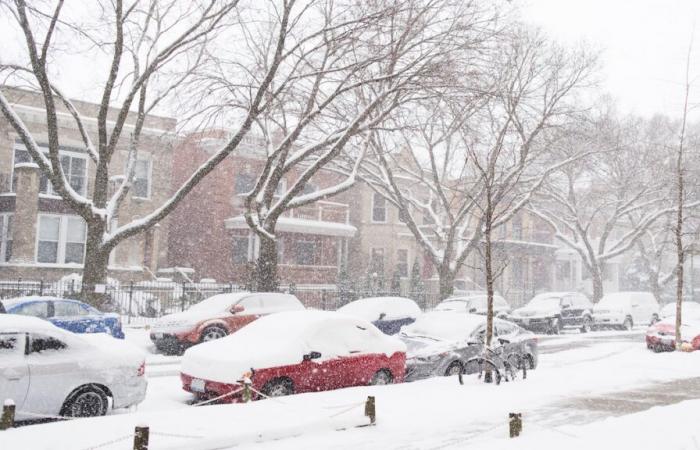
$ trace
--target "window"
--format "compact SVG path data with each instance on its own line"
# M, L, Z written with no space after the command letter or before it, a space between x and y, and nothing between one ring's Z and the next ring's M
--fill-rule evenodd
M236 176L235 181L235 193L239 195L246 194L250 192L254 189L255 185L255 178L249 174L241 173Z
M408 277L408 250L404 249L399 249L397 252L397 271L400 277Z
M85 196L87 192L87 159L86 155L72 151L59 150L59 154L60 162L66 177L71 187L78 193ZM16 144L14 159L15 164L34 161L31 156L24 146L20 144ZM40 193L52 195L57 195L51 184L46 176L42 174L40 180ZM48 154L48 148L42 146L42 151ZM15 176L13 173L13 192L16 181Z
M302 189L302 193L300 194L304 195L312 193L317 191L318 190L317 186L312 183L308 182L306 182L303 187Z
M233 253L232 258L234 264L244 264L248 262L249 248L249 237L242 237L238 236L233 238Z
M24 339L24 335L17 333L6 333L0 334L0 356L8 356L13 354L18 355L23 354L23 346L22 342Z
M4 214L0 216L0 262L9 262L11 258L12 254L12 214Z
M512 227L512 239L517 240L522 240L523 238L523 228L522 219L520 216L516 216L513 220Z
M296 243L295 262L298 265L315 265L316 247L315 242L311 241L299 241Z
M384 248L372 248L370 256L370 272L379 274L384 272Z
M30 340L30 347L28 353L40 353L46 351L55 351L64 349L67 347L65 343L53 337L42 335L31 335Z
M39 227L37 250L37 262L44 263L73 263L82 264L84 259L86 235L86 225L82 218L71 216L39 215Z
M140 198L150 198L150 194L151 162L148 160L136 160L134 167L134 175L131 189L133 197Z
M54 316L59 317L67 317L84 316L89 314L88 310L78 303L73 302L61 301L55 301L54 304Z
M44 319L49 317L48 306L48 302L42 301L35 301L37 302L32 302L21 305L19 307L12 310L12 314L17 314L36 317L42 318Z
M387 217L386 204L386 199L382 195L378 193L374 193L372 201L372 222L377 222L381 223L386 222Z

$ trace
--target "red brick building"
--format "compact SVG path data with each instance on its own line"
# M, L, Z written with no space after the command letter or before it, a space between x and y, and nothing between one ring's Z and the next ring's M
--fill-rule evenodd
M189 194L172 214L168 256L170 266L194 269L194 279L211 278L221 282L245 283L250 262L254 261L258 254L259 242L243 218L245 194L251 190L264 163L261 152L265 145L254 137L248 137L234 154L230 155ZM350 223L350 206L345 202L344 193L329 201L320 201L312 205L290 210L280 218L277 225L279 277L282 283L309 284L335 284L340 264L347 258L349 239L355 235L356 229ZM206 136L198 135L185 138L175 150L173 157L173 189L177 188L215 151L227 142L226 132L209 132ZM308 185L309 190L331 186L338 181L337 175L330 173L319 173ZM283 188L293 182L293 173L283 184Z

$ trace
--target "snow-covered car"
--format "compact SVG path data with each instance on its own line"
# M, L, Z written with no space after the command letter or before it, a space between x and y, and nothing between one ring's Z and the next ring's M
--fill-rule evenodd
M431 311L422 315L412 324L402 328L399 337L407 345L406 366L406 382L434 376L446 376L455 375L463 370L467 373L478 372L478 366L467 364L468 360L483 352L486 319L483 315L467 314L458 314L448 311ZM538 359L537 339L534 334L510 322L494 318L494 339L502 339L506 348L506 357L511 354L518 354L522 360L526 361L528 368L536 368Z
M104 334L74 334L59 328L42 319L11 314L1 314L0 319L0 399L12 399L15 403L17 420L38 419L43 415L79 417L105 415L109 408L126 408L140 403L145 398L147 382L144 376L145 364L143 352L125 342Z
M658 321L660 312L658 303L651 292L644 292L628 291L607 294L603 296L599 302L593 307L593 314L594 324L596 328L603 328L610 327L631 330L634 324L653 324Z
M244 326L264 315L284 311L303 310L305 306L293 295L280 293L248 292L241 293L229 293L214 295L192 306L185 311L164 316L155 323L151 329L150 338L159 350L169 353L178 353L191 345L221 338L235 332Z
M456 296L447 298L433 308L437 311L447 311L462 312L485 315L487 314L487 294L480 294L476 295ZM493 302L494 316L502 318L506 318L511 309L506 300L499 295L494 295Z
M183 389L200 398L212 398L227 395L222 401L235 402L240 400L241 392L239 382L249 372L254 389L268 396L280 396L296 393L336 389L351 386L403 382L405 369L405 346L399 339L384 334L367 321L336 312L308 310L278 313L261 318L228 337L189 348L182 358L181 375Z
M36 317L47 320L59 327L75 333L106 333L120 339L124 338L120 316L113 313L104 313L85 303L76 300L45 296L29 296L2 300L5 310L9 313Z
M527 305L512 312L508 318L520 326L528 330L559 334L564 327L578 328L583 332L591 331L593 324L592 311L594 306L585 295L575 292L548 292L539 294L532 298Z
M338 312L361 318L371 322L379 329L386 334L391 335L398 333L402 326L412 323L421 313L420 307L411 299L400 297L376 297L361 299L348 303L337 310Z
M692 301L682 301L682 316L689 314L694 317L696 316L700 316L700 303ZM660 311L659 314L660 319L664 319L670 317L675 317L676 313L676 304L674 301L663 306Z
M655 351L671 351L675 349L676 303L669 303L662 308L660 314L662 319L655 323L651 324L647 330L645 339L648 348ZM700 304L690 301L682 301L681 328L681 333L682 343L688 345L694 350L700 350Z

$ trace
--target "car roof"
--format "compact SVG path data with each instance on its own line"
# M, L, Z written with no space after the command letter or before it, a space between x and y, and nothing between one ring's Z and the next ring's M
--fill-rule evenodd
M23 297L18 297L0 300L6 308L13 307L20 304L39 301L70 301L79 302L78 300L68 299L51 296L27 296Z
M61 330L50 322L36 317L16 314L0 314L0 333L5 332L36 332L49 331L53 332Z

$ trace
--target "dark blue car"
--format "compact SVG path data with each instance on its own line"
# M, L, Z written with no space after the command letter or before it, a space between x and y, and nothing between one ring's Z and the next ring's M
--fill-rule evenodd
M47 320L59 327L75 333L107 333L116 338L123 339L124 335L118 315L109 313L103 313L91 306L76 300L40 296L1 300L7 313L25 315L37 317Z
M411 299L400 297L375 297L356 300L345 305L338 309L338 312L362 318L371 322L380 330L384 333L390 335L397 334L403 326L413 323L421 313L420 307Z

